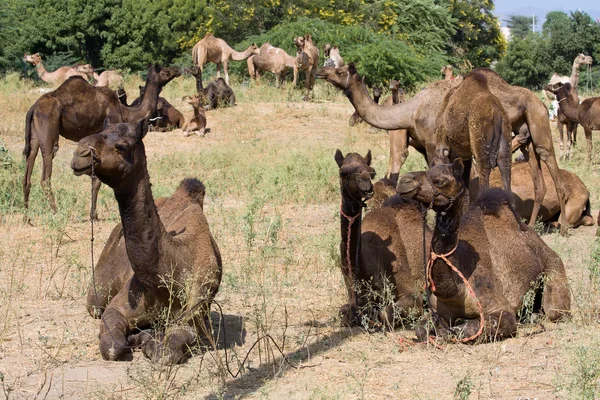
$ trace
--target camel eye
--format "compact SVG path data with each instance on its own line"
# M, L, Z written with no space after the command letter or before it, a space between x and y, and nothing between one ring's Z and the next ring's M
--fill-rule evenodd
M448 182L448 180L446 179L436 179L432 182L434 186L439 187L444 187Z
M120 143L115 145L115 149L120 153L123 153L127 151L128 150L128 146L124 144L120 144Z

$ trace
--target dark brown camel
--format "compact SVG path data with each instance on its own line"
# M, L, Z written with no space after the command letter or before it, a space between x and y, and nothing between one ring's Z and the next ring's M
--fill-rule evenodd
M583 127L587 143L587 163L591 164L593 147L592 142L592 130L600 130L600 97L593 97L586 99L579 105L577 93L570 83L564 83L560 82L556 84L546 86L545 89L553 93L556 97L559 103L559 108L562 114L570 121L574 123L578 123ZM568 141L571 136L568 132Z
M344 157L341 151L337 150L335 159L339 167L340 185L342 200L340 212L341 226L341 241L340 246L342 271L348 292L349 302L339 311L348 324L359 324L359 314L372 315L373 308L378 311L377 317L388 329L398 325L403 317L420 315L422 311L423 263L423 237L415 232L422 232L421 212L415 203L403 200L398 196L393 197L381 207L369 212L362 220L362 210L365 200L373 196L373 186L371 181L376 171L370 166L371 156L370 150L364 158L356 153L349 153ZM392 299L374 298L372 293L381 293L387 289L392 291ZM425 243L429 243L431 232L427 227Z
M404 103L389 107L379 106L373 103L355 66L351 63L341 68L323 67L317 73L317 77L325 79L338 88L342 89L362 118L374 127L387 130L408 129L410 144L423 154L435 152L434 132L436 127L436 120L447 92L461 81L460 76L453 80L434 82ZM513 140L512 151L524 147L533 155L529 159L536 194L535 203L529 224L534 224L546 191L541 169L540 160L545 162L554 181L558 197L561 203L561 219L565 214L565 204L564 185L558 171L546 106L534 93L527 89L510 85L496 73L488 69L476 69L486 77L489 90L500 101L508 116L514 133L518 133ZM389 160L395 169L390 172L396 174L405 160ZM407 143L400 140L390 145L406 148ZM566 224L561 223L561 233L566 234ZM407 153L400 151L392 152L399 156Z
M157 64L149 67L146 82L146 95L140 105L133 107L128 107L121 104L115 92L106 87L94 87L78 76L70 78L54 91L41 96L29 110L26 117L25 144L23 153L26 158L26 166L23 187L25 208L28 208L31 183L31 175L37 153L41 149L43 159L42 184L54 213L57 209L51 187L52 161L58 149L59 136L77 142L85 137L102 131L106 120L113 122L136 122L150 117L156 110L159 93L163 86L181 73L176 67L161 67ZM95 207L100 182L97 181L91 201Z
M149 119L151 130L161 132L169 131L173 129L182 128L185 122L183 115L164 98L159 96L158 98L156 111ZM136 106L140 104L143 99L145 91L145 86L139 86L140 96L132 102L131 106ZM122 104L126 100L126 96L119 98Z
M535 289L541 297L541 309L552 322L567 315L570 309L570 295L563 264L559 257L531 228L520 224L518 215L511 206L510 193L496 188L482 192L472 208L461 217L465 191L462 177L464 172L462 161L458 159L451 164L439 164L424 172L416 172L401 176L397 189L404 197L414 199L436 210L436 221L431 246L431 260L428 266L427 280L431 293L430 305L434 311L434 324L439 336L454 334L462 341L493 340L513 336L517 329L517 313L523 308L523 300L528 290ZM420 339L426 338L429 332L422 328L416 331ZM465 283L451 265L465 277L469 284ZM481 314L485 322L481 328Z
M76 175L94 173L102 182L113 188L120 212L126 249L133 275L110 301L103 312L99 337L101 354L105 360L123 360L134 347L142 345L145 356L164 365L180 363L190 355L191 350L207 332L211 303L218 290L222 272L220 253L210 231L200 203L205 187L196 179L184 179L172 199L166 200L161 210L172 201L177 203L177 209L159 215L153 199L147 168L143 138L147 132L147 121L141 121L137 125L120 123L109 127L101 133L89 136L80 140L71 165ZM135 333L140 329L156 328L154 335L147 332ZM126 262L122 262L118 269L125 269ZM164 326L168 322L176 326Z
M185 69L185 72L190 74L196 78L196 86L198 95L202 97L203 105L207 106L206 109L215 109L221 107L234 106L236 101L235 95L233 91L223 78L219 78L212 82L205 88L203 87L202 80L202 72L196 65Z
M497 166L500 170L504 189L510 192L512 150L511 145L511 127L507 115L499 101L489 90L486 78L479 71L473 71L467 75L459 85L448 92L441 107L442 111L438 115L435 134L436 148L432 164L447 164L450 159L461 158L465 166L464 170L465 174L464 179L465 184L469 185L472 160L475 159L479 180L479 187L483 189L489 189L489 177L491 170Z
M360 117L356 111L351 115L351 116L349 120L349 126L355 126L360 123L361 123L365 122ZM378 86L373 88L373 99L378 105L381 96L382 94L382 88Z

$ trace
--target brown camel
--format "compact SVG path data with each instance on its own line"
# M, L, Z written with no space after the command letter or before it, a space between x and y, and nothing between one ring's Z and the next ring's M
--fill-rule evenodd
M553 85L560 82L565 83L569 82L576 90L580 79L580 69L581 65L591 65L594 59L581 53L576 56L573 62L572 68L572 72L570 77L564 76L560 76L556 73L553 74L547 85ZM544 88L544 93L548 99L553 100L555 99L555 95L550 91Z
M400 86L400 82L397 80L391 80L389 88L391 91L392 95L386 98L382 104L382 105L387 106L395 104L399 104L406 101L406 95L404 91Z
M323 46L325 61L324 66L340 67L344 65L344 61L339 52L339 48L328 43Z
M512 156L511 141L512 137L510 121L500 102L489 90L485 76L476 70L468 74L460 84L447 93L437 119L435 135L436 149L432 164L447 164L450 159L461 158L465 166L464 170L465 174L464 179L465 184L469 185L472 160L475 159L479 180L479 187L483 189L489 189L489 176L492 169L498 166L502 179L504 189L510 192L511 188L511 164Z
M399 325L401 318L420 315L422 311L423 269L423 236L414 232L422 232L423 226L420 212L416 203L403 200L398 196L389 199L382 207L372 210L362 218L362 211L365 199L369 199L373 194L373 186L371 182L375 172L371 165L371 151L364 157L356 153L350 153L345 156L338 149L335 154L335 159L339 167L340 185L342 200L340 212L341 234L340 250L341 254L341 267L349 297L349 303L342 307L340 312L348 324L360 324L360 315L370 315L374 308L378 312L377 317L385 327L392 328ZM373 294L392 289L392 298L374 298ZM431 235L429 228L425 227L425 244L430 242Z
M217 78L220 78L220 70L222 64L225 77L225 82L229 85L228 65L230 57L234 61L241 61L245 60L252 55L256 55L260 54L258 47L254 43L242 52L238 52L233 49L222 39L214 37L210 32L193 47L192 52L192 58L193 64L199 68L202 73L206 62L212 62L217 64Z
M453 67L450 65L445 65L441 70L441 74L443 75L445 80L453 80L456 78L453 74Z
M192 97L186 96L181 100L185 101L193 107L194 115L189 121L187 121L183 127L184 135L186 138L192 134L197 134L203 137L207 130L206 127L206 117L205 113L200 96L194 96Z
M408 129L410 144L424 155L434 153L436 144L434 138L436 120L447 92L461 81L461 77L450 81L439 81L431 84L404 103L387 107L377 105L372 102L361 78L353 64L351 63L341 68L323 67L317 73L317 77L324 79L343 90L361 117L368 123L377 128L389 130ZM541 169L540 160L545 162L554 181L558 197L561 203L561 219L565 216L565 204L564 187L559 172L553 145L547 110L544 104L534 93L527 89L510 85L495 72L483 68L477 70L485 76L490 92L499 99L511 122L513 132L518 133L513 140L512 151L525 146L533 156L529 159L536 195L530 223L534 224L546 191ZM390 144L403 149L393 153L402 158L407 146L406 141L399 140ZM395 174L406 159L391 161L396 169L390 171ZM567 230L566 224L561 223L561 233L565 234Z
M157 102L156 112L149 117L148 120L151 125L151 130L161 132L166 132L175 129L182 128L185 122L185 120L181 112L179 111L164 98L159 96ZM139 86L140 96L132 102L131 106L137 106L142 102L145 91L145 86ZM120 97L121 104L125 100Z
M564 115L569 121L578 123L584 128L587 144L587 162L591 165L592 153L592 130L600 130L600 97L594 97L586 99L579 105L577 93L570 83L559 83L552 85L547 85L545 89L552 92L556 97L559 102L559 108Z
M207 110L230 106L234 106L236 101L235 94L231 87L227 84L223 78L219 78L212 82L205 88L203 87L202 80L202 72L197 66L193 66L184 70L185 72L190 74L195 77L197 92L201 99Z
M137 107L128 107L121 104L115 92L105 87L94 87L79 77L72 77L52 92L42 95L29 110L26 117L25 142L24 155L26 159L25 177L23 183L24 203L27 210L31 183L31 175L37 153L41 149L43 159L42 184L46 192L51 207L55 213L57 209L51 187L52 161L58 149L59 136L77 142L84 137L103 131L107 118L112 122L130 122L148 118L155 113L159 94L163 86L181 73L176 67L161 67L156 64L149 67L146 82L146 93L142 102ZM100 183L98 180L91 200L95 204Z
M268 71L276 75L276 87L279 88L284 80L286 70L291 68L293 71L293 78L292 87L296 86L298 71L298 66L296 62L296 58L291 56L281 48L274 47L268 43L264 43L260 49L260 55L254 55L248 58L247 61L248 71L251 79L258 81L261 71Z
M349 126L354 126L365 121L360 118L360 117L356 111L350 116L349 122ZM382 88L379 86L373 88L373 99L378 105L382 92Z
M123 77L119 73L114 70L107 70L98 75L95 71L93 74L94 81L94 85L100 87L108 87L115 90L123 86Z
M93 71L93 69L90 64L84 64L73 67L69 66L64 66L59 68L53 72L49 72L44 68L41 57L38 53L30 55L24 54L23 60L28 63L33 65L36 69L39 78L45 82L57 85L61 84L72 76L80 76L87 80L91 78Z
M318 68L319 56L319 50L315 45L310 34L304 34L306 35L295 38L294 41L297 47L297 61L298 67L305 71L306 83L306 91L305 100L308 100L311 91L315 82L316 72Z
M174 198L183 207L173 211L167 221L162 221L153 199L148 172L143 138L147 132L147 121L141 121L137 125L121 123L110 126L101 133L88 136L80 140L71 165L76 175L91 174L93 170L98 179L113 188L119 208L127 253L133 275L108 304L103 312L99 338L102 357L107 360L123 360L136 345L142 345L144 354L154 362L170 365L182 362L190 355L191 350L208 331L211 303L219 288L222 272L221 257L203 212L199 199L205 188L199 180L190 178L183 180ZM166 327L165 332L156 328L176 320L177 326ZM157 329L154 335L144 332L136 334L137 329Z
M398 191L408 198L414 199L436 210L436 218L426 279L431 292L430 304L434 313L434 324L438 335L443 336L454 334L463 342L500 339L512 336L516 333L518 313L522 308L526 293L532 289L541 294L541 309L552 322L566 316L570 308L570 296L564 266L558 255L544 242L534 230L521 224L511 203L511 195L506 191L495 188L482 192L475 203L466 214L462 215L465 187L462 177L464 173L463 162L459 158L451 164L439 164L424 172L411 173L400 177ZM421 328L416 331L421 340L428 336L427 330Z
M591 216L590 193L579 177L569 170L559 169L565 186L566 202L566 223L575 229L581 225L588 226L594 225L594 221ZM515 202L515 208L520 217L527 220L531 216L535 195L528 164L524 162L516 162L512 164L511 179L511 188ZM543 199L538 218L542 222L558 226L557 222L560 214L560 206L553 183L546 166L542 165L543 178L548 182L548 193ZM477 199L479 191L479 178L472 178L469 186L470 198ZM490 187L503 187L499 172L495 168L490 176Z

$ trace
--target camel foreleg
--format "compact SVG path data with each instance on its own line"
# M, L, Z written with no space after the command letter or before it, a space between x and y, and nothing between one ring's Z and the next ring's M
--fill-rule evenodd
M389 179L396 185L398 180L400 170L405 162L408 155L408 131L404 129L402 130L394 130L388 131L390 147L390 154L386 176Z
M26 158L26 162L25 173L23 183L24 206L26 210L28 210L29 204L29 198L31 186L31 178L32 172L39 149L39 142L35 136L31 136L30 149L29 153Z
M530 176L531 174L534 190L534 202L531 215L529 221L529 226L534 227L542 202L547 190L543 177L541 169L541 165L539 156L535 151L531 142L527 147L523 147L522 150L530 166Z

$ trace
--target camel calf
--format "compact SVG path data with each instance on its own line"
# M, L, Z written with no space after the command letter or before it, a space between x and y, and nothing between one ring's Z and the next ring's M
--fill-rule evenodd
M192 105L194 112L194 116L188 121L183 125L184 136L188 137L193 134L197 134L203 137L207 130L206 127L206 116L205 111L202 104L202 100L200 96L192 96L194 97L185 96L182 100L187 102L188 104Z

